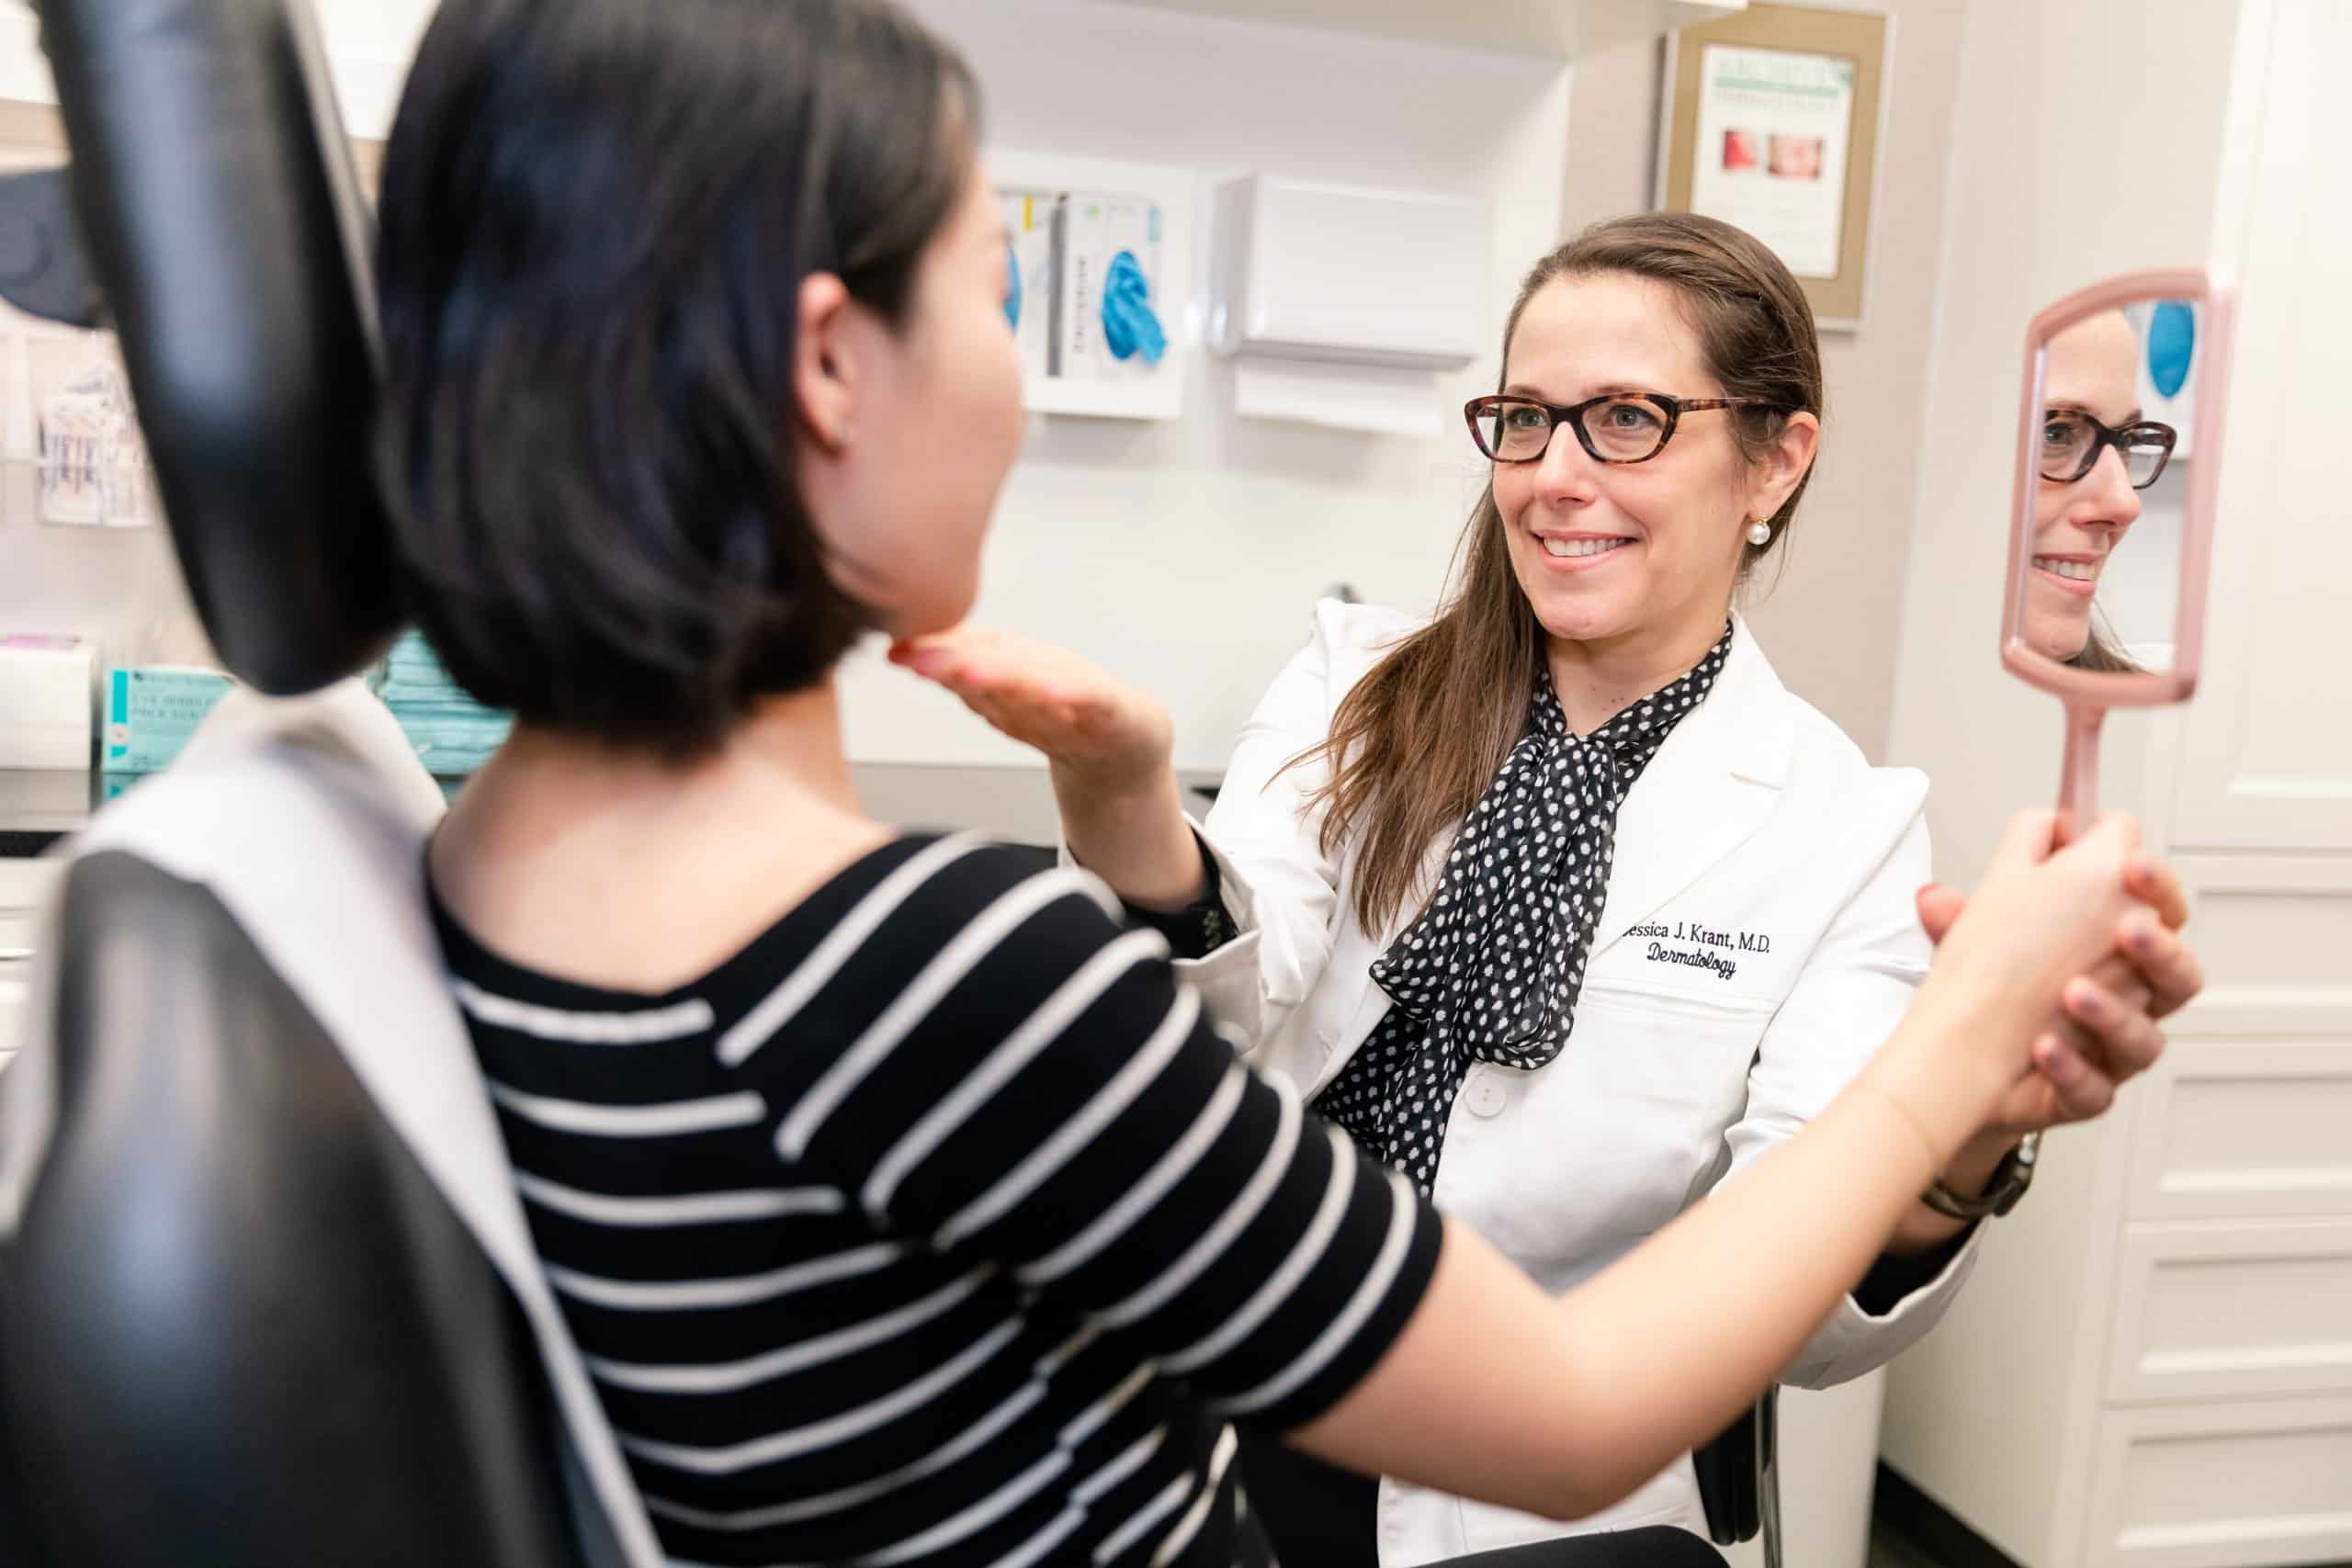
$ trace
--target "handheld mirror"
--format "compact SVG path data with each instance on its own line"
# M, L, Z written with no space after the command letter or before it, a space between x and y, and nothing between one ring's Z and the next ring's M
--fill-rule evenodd
M2235 293L2226 277L2207 268L2124 274L2064 298L2036 316L2028 330L2001 660L2013 674L2064 701L2068 724L2060 805L2070 834L2082 832L2096 809L2099 728L2109 709L2185 702L2198 682Z

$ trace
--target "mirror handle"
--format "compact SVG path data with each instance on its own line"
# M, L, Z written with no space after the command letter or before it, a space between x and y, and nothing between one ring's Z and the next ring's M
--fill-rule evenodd
M2100 734L2106 712L2105 707L2071 701L2066 705L2066 735L2059 805L2061 842L2074 842L2088 831L2097 811Z

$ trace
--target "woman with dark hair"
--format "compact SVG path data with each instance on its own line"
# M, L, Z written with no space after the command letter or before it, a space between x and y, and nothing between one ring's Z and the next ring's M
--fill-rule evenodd
M911 639L952 627L972 602L986 523L1023 430L1001 231L974 154L980 104L967 71L883 0L446 0L423 44L385 160L379 266L389 389L379 442L408 603L461 682L518 718L513 739L458 800L428 852L435 918L540 1253L667 1551L693 1562L1233 1564L1270 1560L1261 1523L1235 1471L1236 1425L1288 1437L1323 1460L1565 1517L1606 1505L1754 1397L2019 1075L2062 995L2110 998L2098 1036L2120 1059L2155 1049L2146 1016L2081 979L2137 921L2128 823L2049 854L2046 818L2022 826L1862 1081L1731 1194L1558 1302L1235 1057L1152 931L1123 931L1103 885L961 837L899 836L866 818L850 788L832 669L864 629ZM1544 1561L1672 1564L1712 1555L1667 1531ZM1736 1314L1700 1299L1720 1276L1753 1293Z
M1509 315L1498 391L1468 405L1468 434L1493 467L1434 619L1329 603L1243 733L1214 810L1196 832L1177 806L1165 715L1149 699L1055 653L968 631L910 645L897 655L1051 757L1069 849L1165 934L1244 1054L1554 1292L1570 1292L1713 1192L1726 1200L1860 1080L1928 974L1932 951L1917 900L1930 874L1921 776L1870 765L1844 734L1781 683L1735 606L1736 590L1793 528L1822 437L1820 344L1801 287L1766 246L1724 222L1664 212L1602 222L1537 263ZM2050 1038L1932 1175L1777 1371L1814 1388L1862 1376L1928 1331L1966 1278L1978 1218L2007 1212L2031 1174L2030 1134L2104 1111L2116 1086L2154 1058ZM1242 1454L1279 1545L1324 1562L1408 1565L1471 1550L1661 1522L1704 1529L1692 1466L1677 1456L1615 1507L1570 1525L1455 1496L1395 1473L1378 1486L1249 1441ZM1726 1261L1705 1295L1747 1303L1763 1287Z

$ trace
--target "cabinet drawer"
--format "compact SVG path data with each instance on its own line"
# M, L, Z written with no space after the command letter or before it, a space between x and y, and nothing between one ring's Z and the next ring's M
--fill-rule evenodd
M2342 1039L2176 1043L2143 1085L2146 1100L2138 1126L2129 1209L2133 1219L2309 1215L2352 1218L2352 1025Z
M2109 1366L2108 1398L2118 1403L2352 1392L2352 1219L2130 1226L2124 1232L2118 1264L2117 1312Z
M0 963L0 1056L11 1055L22 1046L28 1006L28 965Z
M10 964L22 964L30 959L35 945L34 935L40 910L63 870L63 863L52 860L0 859L0 974ZM4 1026L0 1026L0 1049L9 1049L9 1037Z
M2194 905L2193 939L2210 976L2206 1002L2222 1004L2264 1000L2317 1006L2352 1004L2352 990L2339 957L2352 942L2352 865L2327 856L2183 855L2175 862ZM2188 1012L2182 1014L2183 1027L2194 1027Z
M0 911L28 910L40 905L63 871L65 863L55 859L0 857Z
M14 908L0 905L0 964L29 962L33 953L37 912L30 908Z
M2085 1562L2090 1568L2278 1568L2352 1558L2352 1397L2110 1409L2099 1418Z

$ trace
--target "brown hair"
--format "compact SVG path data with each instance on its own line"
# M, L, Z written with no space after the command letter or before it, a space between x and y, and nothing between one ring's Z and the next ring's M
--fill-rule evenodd
M2076 656L2064 661L2070 667L2097 672L2140 673L2142 667L2132 660L2124 651L2121 644L2094 617L2085 647Z
M1332 772L1308 803L1326 811L1319 839L1327 855L1360 841L1353 910L1366 931L1378 931L1416 896L1424 851L1442 830L1465 817L1523 729L1529 696L1545 657L1544 635L1511 569L1504 527L1489 485L1471 515L1456 552L1451 591L1436 620L1393 649L1340 702L1327 739L1295 761L1325 761ZM1650 213L1600 222L1540 260L1527 276L1506 324L1504 354L1533 295L1555 278L1616 273L1663 282L1677 290L1712 375L1729 397L1758 400L1758 406L1727 411L1736 437L1751 462L1767 457L1793 412L1822 412L1824 391L1818 341L1810 307L1794 277L1764 244L1731 224L1688 213ZM1810 470L1770 520L1772 542L1746 550L1743 575L1779 545L1809 482Z

